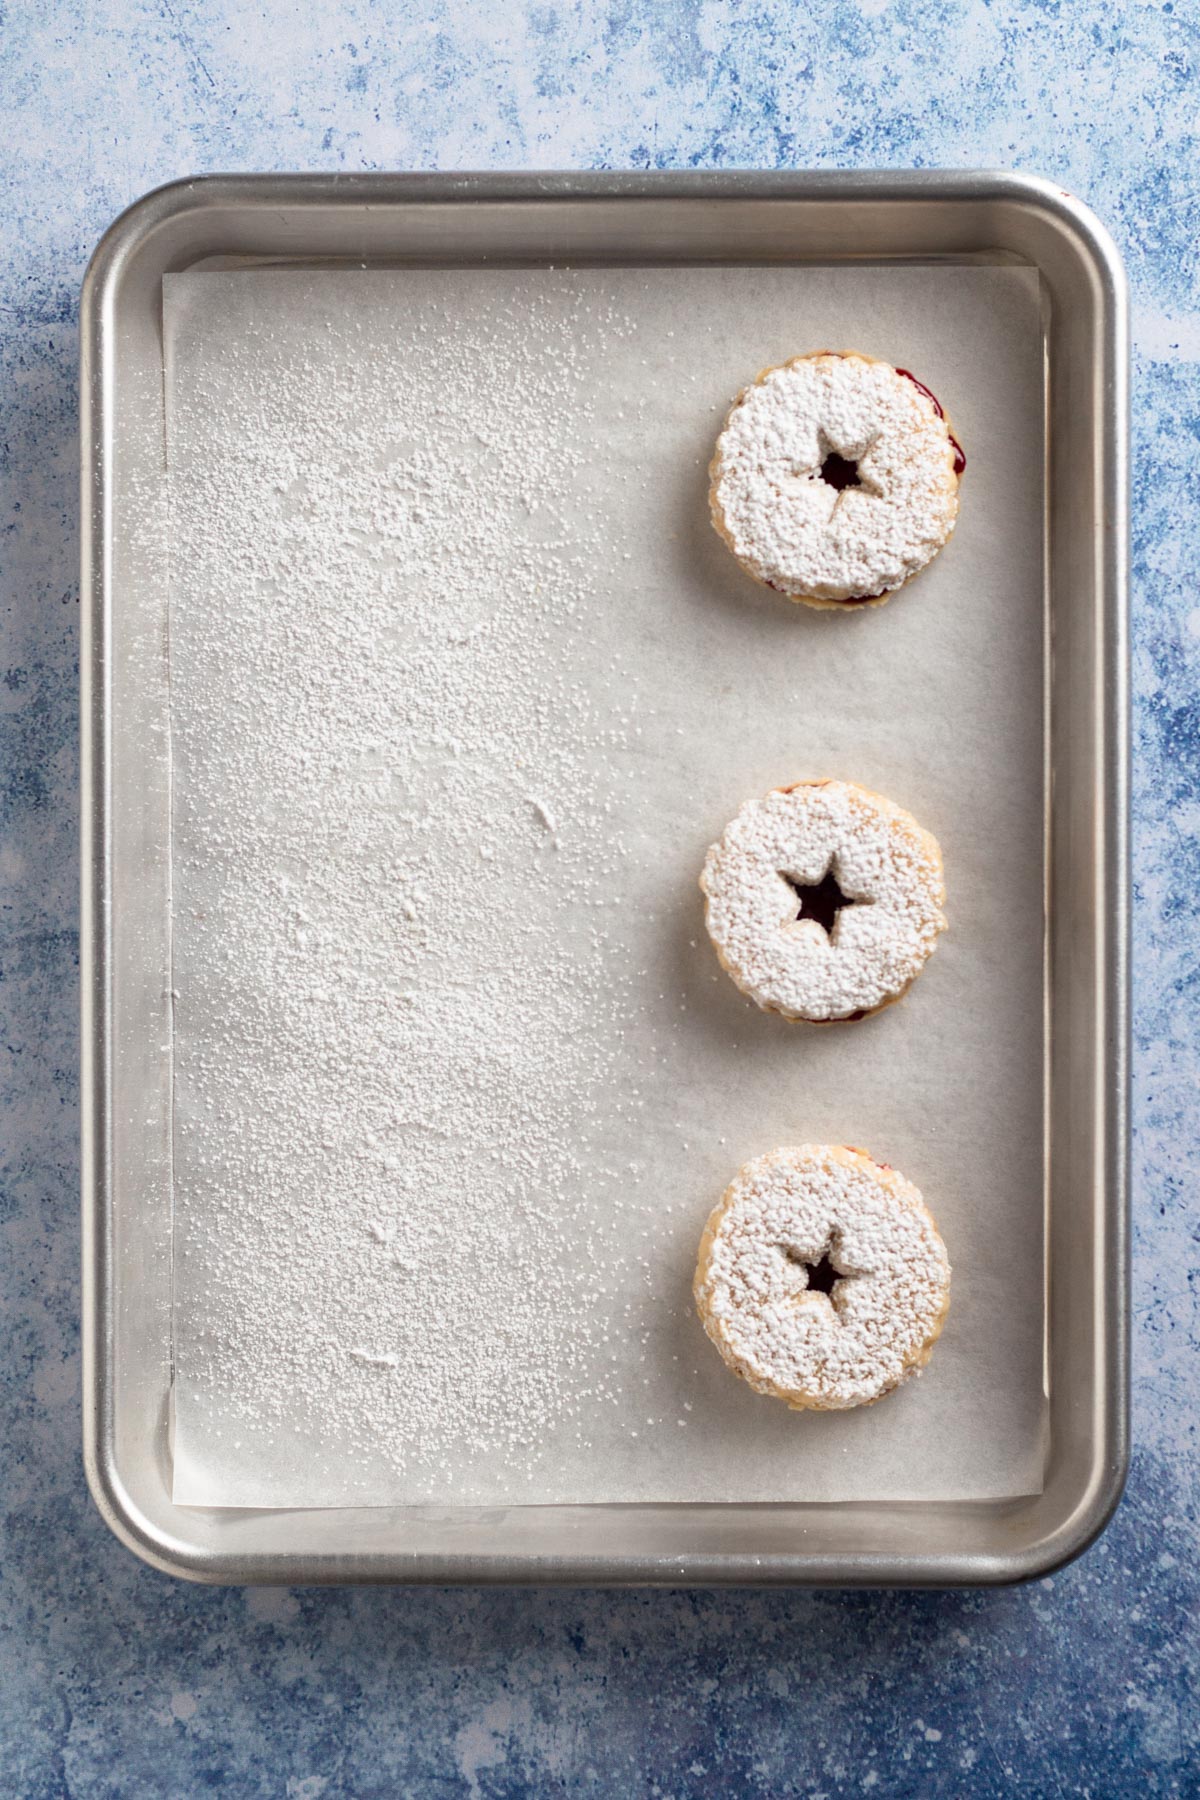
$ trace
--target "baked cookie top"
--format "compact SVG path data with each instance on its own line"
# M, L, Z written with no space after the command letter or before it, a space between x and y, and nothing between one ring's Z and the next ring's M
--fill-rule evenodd
M917 1188L894 1170L852 1146L804 1145L772 1151L743 1166L709 1219L699 1249L693 1292L704 1328L727 1364L757 1391L780 1398L796 1409L837 1410L873 1403L926 1364L949 1311L951 1270L944 1244Z
M882 602L931 561L950 535L957 515L959 478L966 461L935 397L910 374L856 352L819 351L766 370L738 396L719 435L710 471L710 506L717 531L752 577L796 600L821 608Z
M860 1018L900 998L924 965L946 925L941 855L937 841L904 810L855 783L824 779L780 788L745 803L707 854L699 882L706 897L706 925L722 963L740 989L762 1008L795 1020L822 1022Z

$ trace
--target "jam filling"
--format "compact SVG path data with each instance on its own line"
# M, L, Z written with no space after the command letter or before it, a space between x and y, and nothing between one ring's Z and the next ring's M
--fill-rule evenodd
M830 1297L836 1308L840 1297L834 1291L838 1283L847 1279L846 1275L832 1263L831 1254L834 1249L841 1250L840 1233L835 1229L818 1259L814 1262L790 1246L783 1247L788 1261L807 1270L807 1292L821 1294Z
M864 603L882 598L886 590L882 590L875 594L843 597L839 597L834 604L841 606L851 606ZM767 579L764 584L774 591L780 593L790 593L790 591L774 581Z
M827 934L831 933L840 911L860 903L845 895L838 882L831 865L818 884L812 885L805 884L783 871L783 878L793 890L799 902L796 918L816 922Z
M909 371L899 367L896 372L909 381L923 394L929 399L939 417L944 420L945 414L942 405L930 389ZM951 432L950 439L954 453L954 474L959 477L965 471L966 463L965 453L958 441Z
M807 1291L831 1296L834 1287L839 1278L839 1273L834 1267L826 1250L815 1265L806 1265L808 1274Z
M862 487L856 462L845 458L835 452L830 452L825 458L820 470L820 479L826 484L839 492L849 488Z

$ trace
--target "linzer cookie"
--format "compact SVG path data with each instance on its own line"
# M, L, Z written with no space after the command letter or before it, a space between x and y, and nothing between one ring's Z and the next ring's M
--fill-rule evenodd
M791 784L745 804L708 852L699 881L706 898L706 925L721 961L738 987L760 1007L794 1020L821 1023L861 1019L901 998L933 951L945 925L942 862L938 842L899 806L851 782L823 780Z
M795 600L820 609L881 604L931 561L953 532L965 457L934 395L908 372L858 353L820 351L765 370L736 399L719 437L710 470L710 504L715 527L750 576Z
M894 1170L851 1146L806 1145L776 1150L743 1166L709 1219L701 1241L694 1283L694 1297L705 1330L728 1366L758 1392L780 1398L794 1409L837 1410L873 1404L926 1365L949 1311L951 1273L946 1248L918 1190Z

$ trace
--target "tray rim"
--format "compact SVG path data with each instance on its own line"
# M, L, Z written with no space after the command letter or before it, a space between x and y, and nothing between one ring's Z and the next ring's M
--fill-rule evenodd
M121 213L99 242L84 279L81 304L81 983L84 1462L92 1499L116 1536L150 1565L180 1577L207 1582L390 1582L627 1585L993 1585L1042 1577L1082 1553L1106 1526L1122 1495L1129 1459L1128 1136L1129 1031L1127 494L1128 308L1124 270L1113 240L1088 208L1050 180L1002 171L736 171L207 174L157 187ZM151 1518L125 1478L115 1446L113 1321L118 1299L112 1239L111 1138L113 1050L109 1035L111 966L110 733L107 681L113 584L108 444L116 403L110 359L117 293L125 266L164 224L210 209L442 204L641 201L927 202L976 207L1006 203L1045 219L1069 244L1091 283L1102 367L1095 403L1101 413L1105 534L1100 615L1106 679L1102 700L1106 929L1104 967L1097 973L1107 1034L1096 1055L1103 1074L1105 1203L1100 1242L1106 1314L1099 1435L1108 1450L1055 1530L992 1556L787 1551L758 1555L702 1551L667 1556L512 1553L477 1556L351 1552L216 1554L187 1535L189 1508L169 1506L174 1530ZM674 1510L691 1514L749 1510L685 1504ZM1000 1511L1017 1503L975 1502L960 1510ZM936 260L965 262L971 253L943 250ZM579 1507L574 1514L632 1509ZM851 260L826 253L812 261Z

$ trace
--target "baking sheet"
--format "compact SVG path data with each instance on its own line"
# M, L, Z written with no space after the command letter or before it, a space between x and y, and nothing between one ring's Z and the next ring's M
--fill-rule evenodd
M1036 276L1014 267L209 273L167 277L165 295L171 517L175 1135L174 1499L228 1506L993 1497L1038 1491L1042 1473L1042 364ZM952 1316L926 1375L875 1409L821 1417L788 1413L729 1376L692 1317L689 1275L705 1215L742 1160L780 1143L829 1138L861 1143L917 1181L940 1223L955 1267ZM820 345L860 347L916 370L948 406L970 457L959 526L946 553L888 608L845 618L794 608L743 578L706 521L704 465L728 400L763 365ZM885 791L939 835L946 860L951 930L906 1001L860 1027L813 1032L758 1013L715 967L695 883L705 847L749 793L820 773L844 775Z

